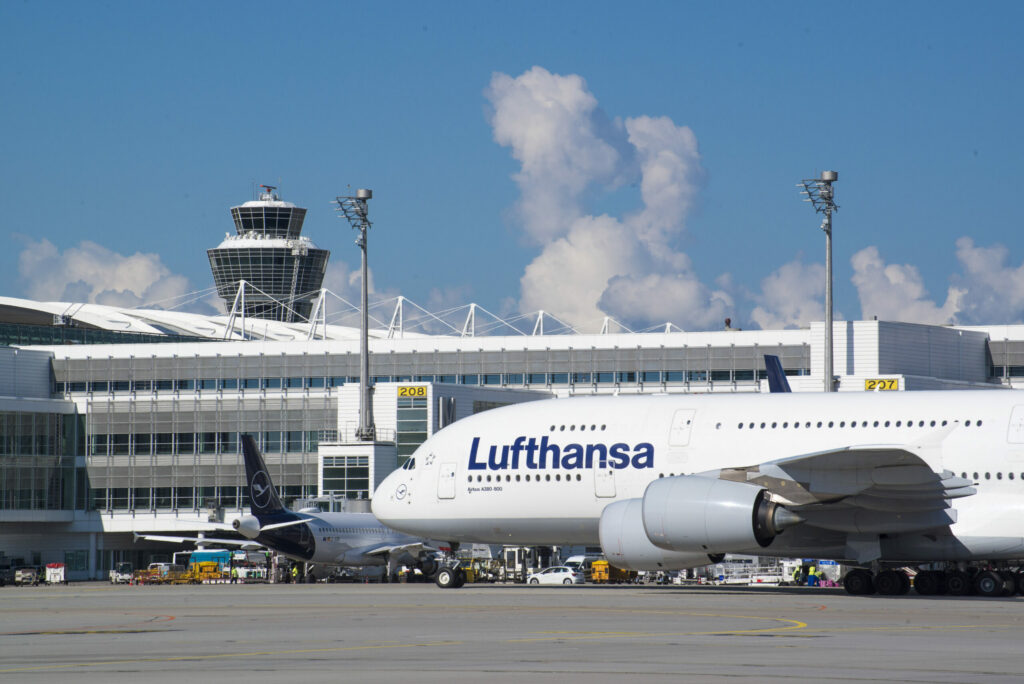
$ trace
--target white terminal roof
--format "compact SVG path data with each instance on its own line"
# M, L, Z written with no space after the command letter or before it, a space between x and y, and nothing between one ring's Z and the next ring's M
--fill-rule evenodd
M180 334L225 342L216 345L200 342L165 343L147 346L147 354L210 355L295 352L298 345L304 353L341 353L358 350L359 328L330 324L316 326L315 339L310 339L310 323L288 323L247 317L244 322L247 339L243 340L241 330L242 320L237 316L228 335L228 315L206 315L154 309L133 309L94 304L79 304L63 302L44 302L0 296L0 320L30 322L29 315L35 313L35 324L42 324L43 317L65 317L83 326L114 331L160 334ZM809 343L809 329L631 333L461 336L392 331L379 327L370 329L371 351L375 353L397 352L530 350L691 347L803 345ZM103 355L106 347L113 356L123 356L135 344L47 346L62 357Z
M161 335L186 335L221 343L197 342L39 346L66 358L103 355L120 356L127 354L199 356L304 353L309 354L358 353L359 328L337 324L317 325L311 337L309 322L290 323L252 318L244 319L244 339L242 332L243 319L236 317L233 322L227 315L207 315L155 309L135 309L93 304L38 301L0 296L0 321L49 325L58 317L86 328ZM380 326L369 330L371 350L374 354L428 352L531 350L582 350L684 348L760 347L767 351L773 346L821 345L821 330L819 322L813 329L688 331L630 332L591 334L438 335L395 330ZM992 341L1015 340L1024 342L1024 325L952 326L900 326L949 328L986 334Z

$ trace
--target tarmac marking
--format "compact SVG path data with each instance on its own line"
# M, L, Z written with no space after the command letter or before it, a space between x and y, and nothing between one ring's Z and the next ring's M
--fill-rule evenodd
M120 634L154 632L171 631L162 629L146 628L132 628L131 624L127 625L89 626L56 630L46 630L15 632L0 632L1 636L48 635L70 635L93 634ZM175 620L175 616L165 615L157 615L141 621L148 624L167 622Z
M774 617L713 614L687 612L682 614L697 617L704 617L770 621L789 624L757 628L674 632L580 631L544 631L534 633L542 636L506 640L510 643L518 643L550 640L552 635L557 635L564 639L575 640L618 638L659 638L685 636L744 635L762 635L806 629L809 625L803 621Z
M888 626L842 627L815 627L816 632L856 632L879 631L926 631L930 630L941 631L971 631L981 629L1020 629L1020 624L990 624L964 625L901 625L895 624Z
M255 651L243 653L237 653L139 658L45 665L0 669L0 673L32 672L52 670L64 670L82 667L96 667L142 663L183 662L267 656L275 656L333 652L431 647L438 646L454 646L465 645L460 641L439 641L404 644L371 644L356 646L345 646L310 649L295 649L271 651Z

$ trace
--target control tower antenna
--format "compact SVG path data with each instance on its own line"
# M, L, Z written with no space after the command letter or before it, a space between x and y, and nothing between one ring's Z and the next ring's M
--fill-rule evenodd
M360 371L360 421L356 436L358 441L375 441L375 428L372 411L372 391L369 385L368 312L368 282L367 233L372 224L368 218L367 201L372 198L372 189L357 189L355 196L338 196L335 200L341 213L354 229L360 231L355 243L361 250L361 276L362 280L361 297Z
M840 208L834 203L834 192L832 184L838 180L838 173L834 171L823 171L818 179L803 179L796 187L802 187L801 194L806 196L806 201L811 203L816 212L824 214L821 228L826 234L826 291L825 314L825 345L824 392L835 392L835 380L833 370L833 298L832 285L833 281L832 270L832 214Z

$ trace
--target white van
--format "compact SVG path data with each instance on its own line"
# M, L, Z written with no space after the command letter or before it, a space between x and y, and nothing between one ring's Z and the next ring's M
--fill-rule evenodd
M562 565L582 573L589 578L592 563L600 558L599 556L581 555L576 555L568 558Z

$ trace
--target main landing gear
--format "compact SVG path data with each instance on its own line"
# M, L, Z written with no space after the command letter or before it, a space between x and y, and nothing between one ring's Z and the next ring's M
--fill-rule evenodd
M1024 572L1011 570L979 569L925 570L917 572L912 581L907 572L901 569L889 569L874 573L865 569L853 569L843 579L844 588L850 595L864 595L877 594L891 596L907 594L912 586L916 593L923 596L946 595L956 596L973 595L988 597L1001 597L1024 593Z

